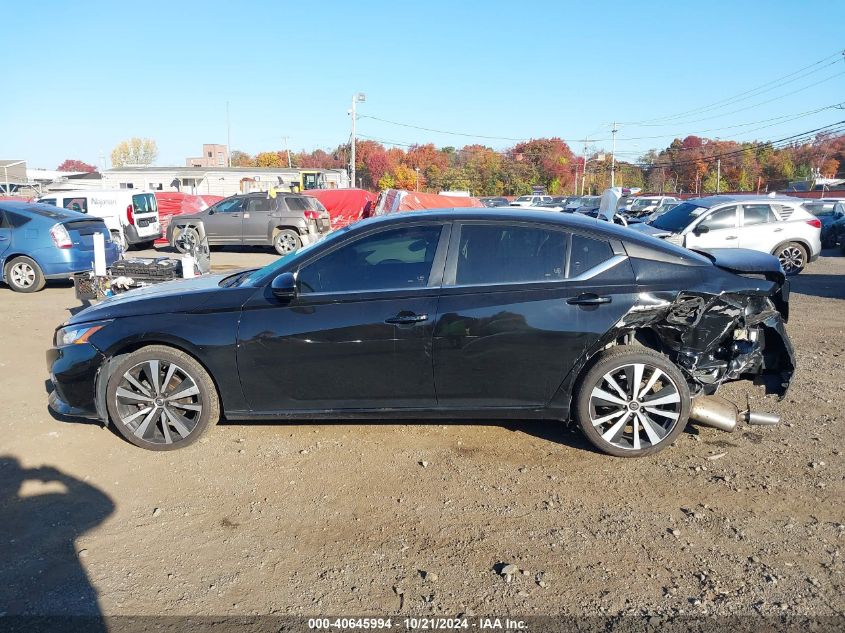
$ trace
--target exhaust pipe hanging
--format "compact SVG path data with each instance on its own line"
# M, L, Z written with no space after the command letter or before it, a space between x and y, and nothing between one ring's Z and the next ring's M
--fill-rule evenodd
M697 423L719 429L728 432L732 432L736 429L738 421L742 420L750 425L764 425L768 426L777 425L780 421L779 415L748 410L740 413L736 405L718 396L699 396L693 399L689 415L690 419Z

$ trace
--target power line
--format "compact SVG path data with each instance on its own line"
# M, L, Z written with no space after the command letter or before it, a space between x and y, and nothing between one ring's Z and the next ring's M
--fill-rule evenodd
M741 100L755 96L790 83L796 80L790 79L812 68L826 63L825 67L835 64L841 58L845 51L840 50L796 71L762 84L756 87L726 98L685 111L670 115L630 122L624 122L623 124L633 126L681 118L726 106ZM821 69L817 69L803 75L800 79ZM780 84L770 89L771 84ZM837 58L831 63L832 58ZM790 80L785 82L786 78Z
M442 130L389 120L371 115L359 115L359 118L365 118L374 120L393 125L441 134L471 138L493 140L502 140L518 142L525 142L529 140L525 138L472 134L470 133ZM566 142L570 142L566 139L560 139Z

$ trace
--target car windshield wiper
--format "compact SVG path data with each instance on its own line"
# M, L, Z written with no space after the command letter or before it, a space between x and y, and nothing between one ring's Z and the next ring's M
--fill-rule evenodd
M257 268L253 268L240 271L221 280L219 285L222 287L232 287L239 284L243 278L249 274L259 269Z

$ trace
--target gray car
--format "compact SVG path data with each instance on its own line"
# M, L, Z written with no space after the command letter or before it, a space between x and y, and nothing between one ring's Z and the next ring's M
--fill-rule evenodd
M231 196L196 214L175 216L167 230L167 239L172 247L181 250L177 240L183 232L195 231L190 225L192 221L202 221L210 246L239 245L273 246L280 255L285 255L318 240L331 230L329 213L316 198L302 195L278 193L273 199L266 192Z

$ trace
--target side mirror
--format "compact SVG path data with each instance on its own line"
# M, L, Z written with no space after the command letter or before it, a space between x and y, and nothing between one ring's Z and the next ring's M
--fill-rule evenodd
M700 236L701 235L709 232L710 230L708 226L707 226L700 225L695 228L693 232L696 236Z
M297 294L296 279L293 273L289 272L284 272L275 277L271 283L271 289L273 294L277 299L284 300L289 300L294 298Z

